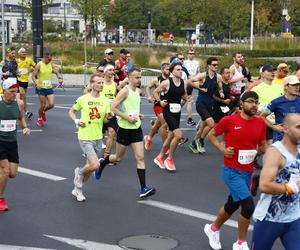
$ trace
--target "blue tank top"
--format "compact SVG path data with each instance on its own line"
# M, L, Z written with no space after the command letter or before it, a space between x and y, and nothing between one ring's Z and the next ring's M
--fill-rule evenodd
M264 192L261 196L254 213L253 218L261 221L264 219L268 221L282 223L288 223L297 220L300 216L300 193L290 196L286 194L276 195L264 194ZM296 157L289 152L282 144L280 140L276 142L271 145L276 148L284 157L286 159L286 163L284 167L280 170L278 172L275 178L275 183L288 183L291 177L294 176L300 177L300 150L298 147L298 154Z

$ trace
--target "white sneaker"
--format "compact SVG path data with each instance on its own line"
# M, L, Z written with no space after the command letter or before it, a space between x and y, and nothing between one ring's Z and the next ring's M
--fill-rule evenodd
M83 195L82 190L75 187L74 188L72 191L72 195L76 197L77 201L82 202L86 201L86 197Z
M211 229L211 224L206 224L204 228L204 231L207 236L209 240L209 244L212 249L217 250L221 249L223 247L221 247L219 231L213 232Z
M82 188L83 184L83 175L79 175L79 168L77 168L79 167L75 168L74 172L75 174L74 179L74 183L75 187L79 188L80 189Z
M101 147L103 148L101 149L106 149L106 145L102 142Z
M247 244L247 242L243 242L242 244L238 244L237 240L233 245L232 249L235 250L250 250Z

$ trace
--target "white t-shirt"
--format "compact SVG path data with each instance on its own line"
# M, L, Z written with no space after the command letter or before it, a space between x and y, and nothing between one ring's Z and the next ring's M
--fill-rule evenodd
M190 75L190 76L194 76L200 72L200 69L199 62L195 60L185 60L183 65L188 71Z

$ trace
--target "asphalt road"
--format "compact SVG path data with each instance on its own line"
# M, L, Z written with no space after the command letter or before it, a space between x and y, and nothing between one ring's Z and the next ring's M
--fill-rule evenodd
M161 170L153 164L153 159L159 152L161 145L159 136L154 137L151 153L145 152L147 174L147 185L156 187L157 193L150 199L144 202L138 202L139 184L137 176L135 161L130 147L123 161L117 165L106 168L100 181L91 178L83 189L88 201L81 203L77 202L71 194L73 187L74 168L83 165L84 161L77 139L75 126L68 117L67 113L74 101L81 93L81 89L56 90L56 108L47 113L48 119L43 128L36 127L37 109L37 98L33 93L33 89L29 89L28 97L29 109L34 112L34 119L28 122L32 132L31 136L27 138L19 135L20 172L16 179L9 181L6 192L6 197L10 207L10 211L0 213L0 249L36 249L40 248L53 249L121 249L117 247L119 240L129 236L142 235L159 235L169 237L179 242L177 249L184 250L209 249L208 241L203 231L204 225L211 221L225 201L227 192L220 175L220 166L222 162L222 156L207 143L207 153L203 155L195 155L187 151L187 144L178 148L175 157L175 162L178 169L176 173L169 173ZM237 236L236 222L223 227L221 233L221 241L224 249L230 249ZM143 125L144 135L149 131L149 120L153 117L152 106L143 99L142 104L142 113L146 116ZM182 124L184 135L191 140L196 130L185 125L186 111L183 107ZM283 249L282 245L277 243L275 250ZM199 120L198 115L194 114L194 119ZM248 242L252 239L250 231ZM237 220L235 215L232 219Z

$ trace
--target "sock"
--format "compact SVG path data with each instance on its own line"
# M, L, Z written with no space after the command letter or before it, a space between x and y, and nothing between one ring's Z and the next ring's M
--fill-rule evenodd
M104 160L100 165L100 166L103 170L107 165L108 164L110 163L109 159L109 155L105 157Z
M146 182L145 179L145 169L137 169L137 172L141 187L142 190L146 185L145 182Z
M220 230L213 224L211 224L211 229L214 233L215 232Z
M201 147L204 147L204 139L200 138L200 141Z

